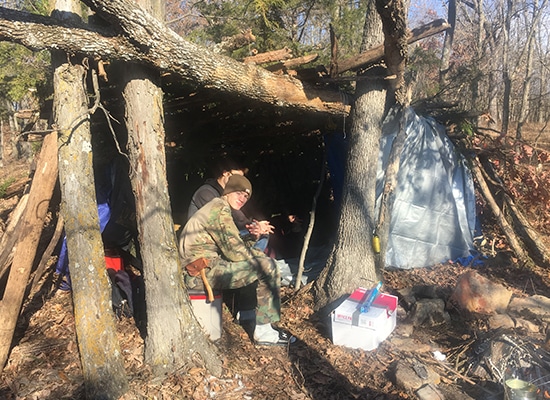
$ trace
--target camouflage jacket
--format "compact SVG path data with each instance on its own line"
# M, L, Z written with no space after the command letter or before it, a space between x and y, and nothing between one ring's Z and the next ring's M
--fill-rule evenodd
M233 219L230 206L224 198L214 198L194 214L187 222L181 234L179 242L179 250L184 266L199 258L210 260L220 257L227 261L234 262L249 260L253 257L261 255L265 256L261 251L252 247L256 243L252 240L243 241Z

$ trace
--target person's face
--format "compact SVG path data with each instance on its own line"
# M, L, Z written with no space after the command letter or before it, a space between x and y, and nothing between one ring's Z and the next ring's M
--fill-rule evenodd
M231 170L229 171L224 171L220 180L219 179L220 187L221 185L224 189L229 179L232 175L239 175L244 176L244 171L242 170Z
M243 191L235 191L237 192L232 192L226 195L225 194L228 204L229 202L230 207L235 210L239 210L245 205L249 198L249 194Z

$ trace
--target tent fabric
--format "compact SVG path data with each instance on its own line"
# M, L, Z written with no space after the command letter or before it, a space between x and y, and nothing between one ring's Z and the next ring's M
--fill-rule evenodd
M390 229L386 254L386 266L404 269L408 269L430 266L446 261L468 256L473 249L473 234L475 227L475 197L473 181L465 160L446 135L444 127L431 118L418 117L411 108L405 108L403 112L406 130L406 137L401 156L396 188L392 196L393 204L390 210ZM376 194L379 202L383 191L385 174L392 145L398 131L402 113L394 111L389 114L383 126L376 187Z

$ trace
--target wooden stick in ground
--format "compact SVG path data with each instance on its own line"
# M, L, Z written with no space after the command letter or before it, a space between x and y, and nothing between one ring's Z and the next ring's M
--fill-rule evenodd
M324 183L326 166L325 160L324 159L322 164L320 181L313 199L312 205L312 209L310 213L310 219L307 232L304 238L304 242L300 257L299 262L295 285L295 290L298 291L301 286L301 279L303 274L306 256L309 245L309 241L311 237L315 222L316 204L321 192L322 187Z
M37 166L30 192L26 209L22 217L21 236L17 252L15 253L3 298L0 302L0 314L2 318L2 324L0 328L0 370L4 367L7 360L17 320L19 315L39 240L57 177L57 133L54 132L46 136L38 159Z
M504 215L498 206L486 182L482 172L479 159L477 157L472 160L471 169L482 193L504 233L510 245L517 256L521 264L523 264L530 261L528 255L523 248L513 229L505 218Z

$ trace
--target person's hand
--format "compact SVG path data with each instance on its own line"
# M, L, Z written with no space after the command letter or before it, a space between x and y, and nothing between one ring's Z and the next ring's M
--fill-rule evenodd
M254 221L250 224L246 225L246 227L252 235L256 236L257 238L261 236L262 235L272 234L274 231L274 226L273 226L268 222L270 221L262 221L252 220Z

